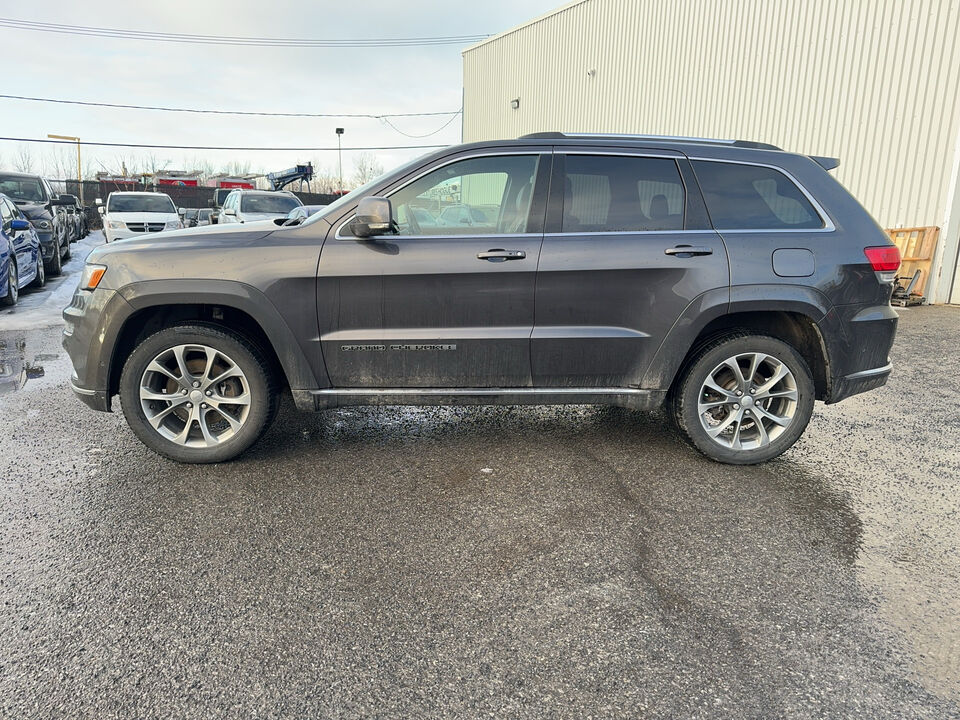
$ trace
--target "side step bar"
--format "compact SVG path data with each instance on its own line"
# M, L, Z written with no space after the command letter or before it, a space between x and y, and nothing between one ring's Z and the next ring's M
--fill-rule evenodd
M377 389L355 388L336 388L293 392L298 407L308 404L307 395L312 399L313 409L322 410L338 407L364 405L518 405L529 404L538 405L593 404L612 405L637 410L652 410L662 405L666 395L666 391L625 388L391 388Z

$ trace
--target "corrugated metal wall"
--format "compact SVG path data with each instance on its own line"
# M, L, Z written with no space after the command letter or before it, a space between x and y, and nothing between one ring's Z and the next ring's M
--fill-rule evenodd
M834 173L885 226L944 224L960 128L960 0L584 0L464 52L464 141L511 137L542 130L622 132L738 138L770 142L792 151L841 157L841 165ZM945 233L947 259L955 257L959 217ZM953 267L940 285L948 289ZM520 98L520 108L510 108L513 98Z

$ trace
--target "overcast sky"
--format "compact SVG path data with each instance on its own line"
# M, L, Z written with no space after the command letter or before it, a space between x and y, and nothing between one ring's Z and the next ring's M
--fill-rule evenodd
M0 93L113 103L260 111L374 114L458 110L462 99L462 45L365 49L300 49L190 45L65 35L0 27L4 64ZM119 1L79 3L74 0L52 0L39 4L0 0L0 18L160 32L316 39L379 38L490 34L501 32L562 4L562 0L485 0L476 3L453 0L355 0L351 2L295 2L290 0L250 3L197 0ZM93 141L191 145L272 146L310 147L336 145L335 126L345 127L344 146L380 146L460 142L460 117L444 130L426 139L408 138L375 119L320 119L217 116L83 107L0 99L0 136L43 138L50 132ZM279 170L308 159L335 172L337 153L144 151L84 148L84 164L94 170L119 171L120 162L151 154L170 169L189 169L194 159L204 159L218 169L232 161L249 161L253 171ZM402 131L417 136L437 130L449 117L392 119ZM380 151L378 158L386 170L424 151ZM0 168L12 169L22 145L0 141ZM38 172L49 166L50 146L35 144L29 148ZM355 153L344 153L344 176L351 175Z

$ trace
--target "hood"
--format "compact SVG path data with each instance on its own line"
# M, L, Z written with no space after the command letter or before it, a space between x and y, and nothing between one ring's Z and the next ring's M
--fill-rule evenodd
M212 224L162 232L162 237L176 237L201 235L199 236L229 234L257 233L261 234L272 232L279 227L271 220L240 223Z
M288 213L263 213L243 212L241 214L244 221L246 223L277 218L286 218Z
M42 203L38 203L19 201L15 201L15 205L32 221L37 220L52 220L52 215L49 209Z
M92 262L106 261L108 256L124 252L139 252L163 246L168 248L172 245L182 244L184 248L200 246L227 246L231 243L248 240L253 241L263 237L278 229L272 221L242 224L212 225L159 232L138 234L132 237L97 246L88 256L87 261Z
M179 217L177 213L171 212L110 212L104 216L107 220L140 223L146 222L151 223L179 221Z

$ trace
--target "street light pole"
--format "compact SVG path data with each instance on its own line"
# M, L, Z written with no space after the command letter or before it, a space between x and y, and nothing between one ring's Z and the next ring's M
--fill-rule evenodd
M343 184L342 161L342 145L341 138L344 132L344 128L340 127L335 129L338 141L338 155L339 177L339 187L340 195L343 196Z
M80 138L78 137L57 135L53 134L48 134L47 137L51 139L67 140L76 142L77 158L77 171L78 193L81 204L83 204L83 189L81 173L81 153Z

